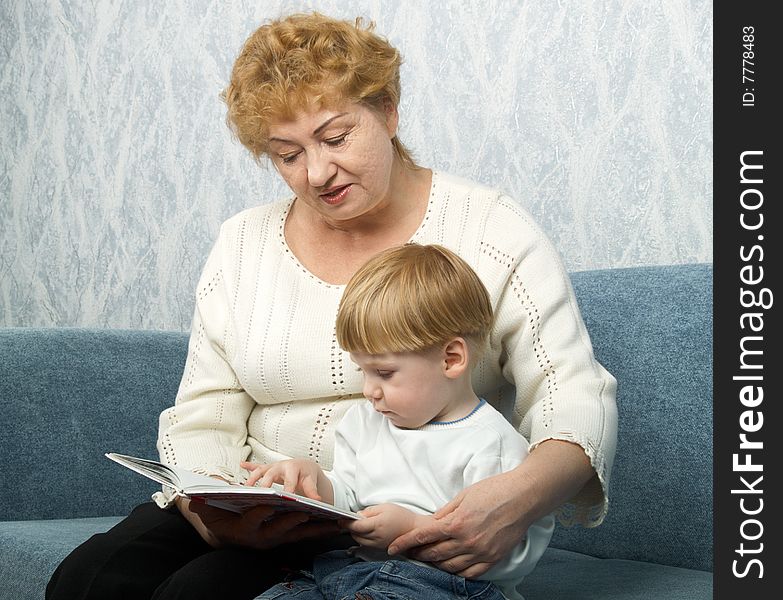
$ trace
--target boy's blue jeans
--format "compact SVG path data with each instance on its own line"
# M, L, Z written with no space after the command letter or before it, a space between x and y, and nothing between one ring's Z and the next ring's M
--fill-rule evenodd
M395 560L380 562L368 562L353 556L344 550L336 550L316 557L312 573L302 574L294 579L275 585L255 600L279 600L283 599L310 600L452 600L456 599L473 600L503 600L503 596L495 585L487 581L472 580L410 562Z

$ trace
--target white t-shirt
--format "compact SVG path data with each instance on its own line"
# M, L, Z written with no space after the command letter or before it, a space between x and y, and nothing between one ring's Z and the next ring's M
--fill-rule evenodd
M337 428L333 470L326 473L333 485L336 506L355 511L379 504L394 503L420 514L432 514L455 497L465 488L485 478L511 470L520 464L528 455L528 443L497 410L482 400L473 412L464 418L450 422L431 422L417 429L400 429L373 409L369 402L362 402L349 410ZM554 518L550 515L536 521L528 531L526 538L502 561L480 578L494 582L507 598L521 598L515 588L534 567L548 545L554 528Z

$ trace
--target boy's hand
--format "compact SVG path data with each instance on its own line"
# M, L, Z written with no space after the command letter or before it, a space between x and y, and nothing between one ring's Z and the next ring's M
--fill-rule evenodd
M364 519L349 521L341 521L341 525L350 532L353 538L361 545L386 550L391 542L403 534L427 523L433 518L429 515L420 515L398 505L389 503L369 507L360 512Z
M240 466L251 473L245 484L252 487L257 483L262 487L271 487L272 483L282 483L285 491L297 493L316 500L322 500L322 496L319 492L319 483L323 484L326 478L321 469L315 462L304 459L291 459L269 464L261 464L241 461Z

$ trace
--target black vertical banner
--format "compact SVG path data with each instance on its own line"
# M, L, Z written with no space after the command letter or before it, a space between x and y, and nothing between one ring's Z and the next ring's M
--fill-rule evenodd
M780 283L783 220L781 216L781 126L779 114L783 107L780 91L783 62L781 54L783 31L771 8L777 3L756 1L715 2L714 57L714 498L714 599L780 599L783 589L781 511L781 459L783 449L781 329L783 293Z

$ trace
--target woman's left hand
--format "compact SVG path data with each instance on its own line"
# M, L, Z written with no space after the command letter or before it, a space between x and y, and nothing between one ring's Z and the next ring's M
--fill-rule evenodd
M532 519L528 521L528 512L521 504L517 476L512 471L485 479L464 489L457 497L437 511L427 526L418 528L394 540L389 548L389 554L405 554L418 560L432 563L440 569L469 578L479 577L509 552L523 539Z
M572 498L595 474L581 446L569 442L551 439L543 442L515 469L480 481L466 488L453 500L437 511L429 526L416 528L393 541L389 548L389 553L406 554L418 560L434 563L440 569L469 578L479 577L511 551L514 546L523 540L529 527L537 520Z

